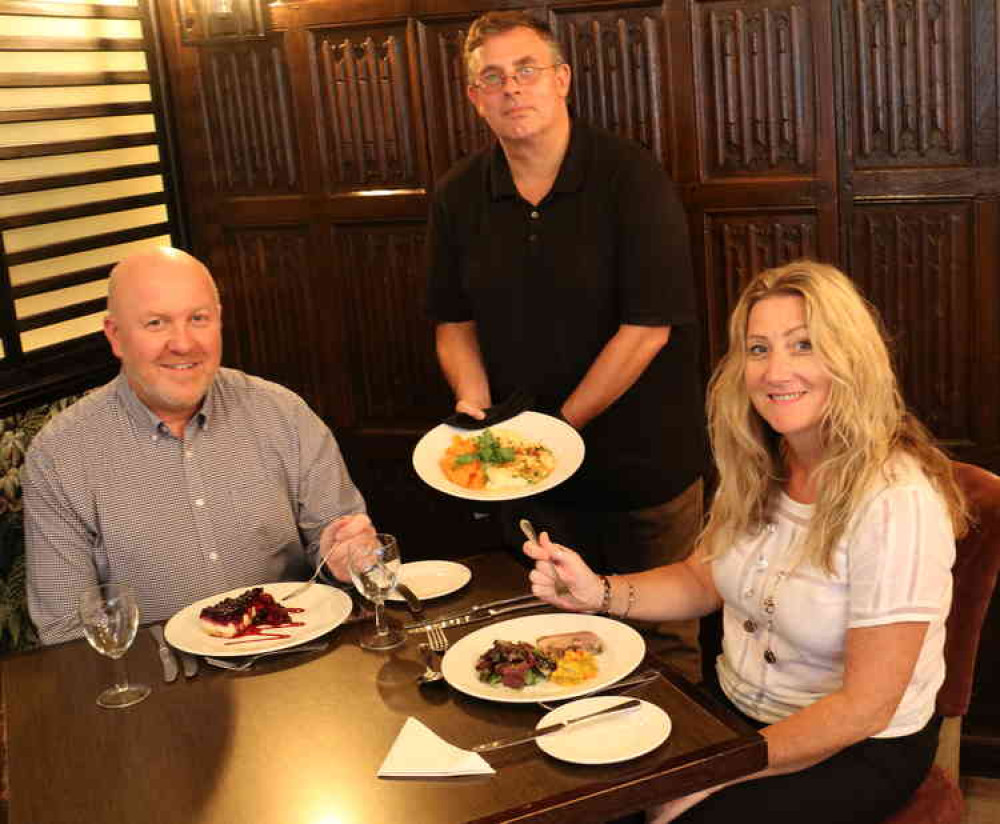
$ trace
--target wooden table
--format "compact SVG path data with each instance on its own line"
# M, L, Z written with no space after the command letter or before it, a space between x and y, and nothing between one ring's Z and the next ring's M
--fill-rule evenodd
M131 676L155 687L147 701L124 711L98 709L93 699L112 679L112 664L81 641L11 657L0 662L8 725L9 813L11 824L152 823L163 824L278 822L282 824L450 824L454 822L600 822L762 767L767 757L762 737L693 688L665 664L654 661L665 676L634 693L665 708L674 723L670 739L651 754L619 765L587 767L558 762L528 744L488 755L496 776L441 779L377 779L377 770L407 717L415 716L448 741L464 746L532 728L544 711L534 705L499 704L466 697L442 683L417 687L419 635L392 653L370 653L357 647L358 625L338 627L326 652L270 660L243 674L202 666L197 678L164 684L152 638L142 629L127 659ZM464 591L427 606L431 615L526 589L525 572L511 558L501 552L467 558L474 580ZM462 632L448 631L454 641Z

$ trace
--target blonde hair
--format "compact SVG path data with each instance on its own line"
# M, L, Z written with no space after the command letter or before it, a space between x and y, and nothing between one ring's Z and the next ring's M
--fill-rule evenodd
M953 474L950 460L933 442L925 427L905 409L878 314L843 273L829 265L803 260L761 272L745 287L729 321L729 349L710 380L707 407L711 443L719 475L719 485L702 539L711 558L725 553L741 535L759 530L766 522L773 496L785 478L781 438L754 409L745 384L748 317L754 304L771 297L790 294L804 299L807 326L812 346L833 379L821 425L824 458L814 474L818 498L800 556L831 573L833 553L864 497L880 475L885 476L888 460L899 451L912 456L944 499L957 537L965 533L968 517L966 503Z
M467 74L470 82L474 79L474 53L489 37L505 33L518 28L526 28L535 32L549 47L554 65L560 65L566 62L560 45L548 24L524 11L491 11L482 15L475 20L468 31L463 48Z

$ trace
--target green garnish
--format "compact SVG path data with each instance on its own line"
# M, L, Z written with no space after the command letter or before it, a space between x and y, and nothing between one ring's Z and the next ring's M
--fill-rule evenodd
M488 428L473 440L477 451L457 456L454 462L454 466L460 466L477 460L485 464L503 465L512 462L516 456L513 447L503 447Z

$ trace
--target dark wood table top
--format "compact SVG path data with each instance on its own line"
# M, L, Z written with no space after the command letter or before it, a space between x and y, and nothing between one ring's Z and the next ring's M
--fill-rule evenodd
M378 779L375 774L407 717L416 717L445 739L462 747L532 729L545 710L533 704L501 704L467 697L442 683L418 688L420 634L390 653L368 653L357 646L358 624L338 627L326 652L268 659L243 674L202 665L197 677L164 685L153 639L142 629L127 657L130 676L153 686L153 695L132 709L110 711L96 707L95 696L112 681L112 664L81 641L10 657L0 662L8 730L9 812L11 824L77 824L81 822L182 824L272 821L311 824L450 824L454 822L600 822L761 768L767 759L764 738L687 683L665 663L648 658L664 676L631 692L666 709L674 724L670 739L650 754L615 766L578 766L554 760L531 743L486 755L497 775L438 779ZM460 593L427 604L430 616L526 589L526 572L509 557L499 552L467 558L474 581ZM464 631L455 629L448 634L455 641Z

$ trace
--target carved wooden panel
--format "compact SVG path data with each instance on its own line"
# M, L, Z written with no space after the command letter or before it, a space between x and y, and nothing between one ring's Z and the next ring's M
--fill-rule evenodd
M708 333L710 367L715 364L728 348L728 320L743 287L759 271L804 257L817 258L820 253L817 246L818 218L814 212L762 214L758 212L752 215L721 213L707 215L705 231L706 244L705 255L706 324Z
M276 36L265 42L240 44L201 50L199 84L203 132L208 143L206 157L214 188L221 193L257 193L298 190L300 185L289 82L282 37Z
M553 28L562 45L565 57L574 72L570 100L574 113L578 117L641 143L665 164L669 165L665 150L663 87L664 43L661 7L623 8L608 11L574 10L553 12Z
M966 3L961 0L853 0L851 56L855 86L850 104L855 124L854 147L856 167L950 165L964 162L967 153L966 122L971 87L966 81L969 60L966 42Z
M855 205L852 226L853 275L866 296L879 308L894 344L898 370L906 399L937 437L952 440L974 440L972 430L976 403L974 338L977 324L971 285L971 252L973 240L972 207L969 202L933 203Z
M748 2L708 2L696 4L695 33L695 68L704 118L701 142L705 173L711 178L753 174L804 174L816 170L815 71L830 69L814 66L811 17L812 1L778 0L771 2Z
M433 325L423 312L425 281L423 262L425 229L424 224L357 224L335 228L333 240L337 253L336 289L345 311L344 355L354 377L354 409L357 426L388 424L398 428L405 420L418 424L447 413L451 396L438 369L434 352Z
M429 127L429 145L433 176L440 177L459 160L488 145L492 139L490 129L475 111L467 96L467 78L463 53L463 46L468 29L474 17L458 22L417 22L417 28L421 54L420 60L423 83L426 117Z
M321 96L327 174L330 189L411 187L419 182L414 118L408 89L410 81L405 25L388 27L359 30L338 29L316 32L314 36Z
M306 397L321 415L328 412L319 402L326 394L327 387L316 378L322 371L315 365L319 356L316 338L321 327L311 272L314 266L305 228L235 229L223 233L227 265L224 272L218 272L224 319L225 351L224 362L283 384Z

